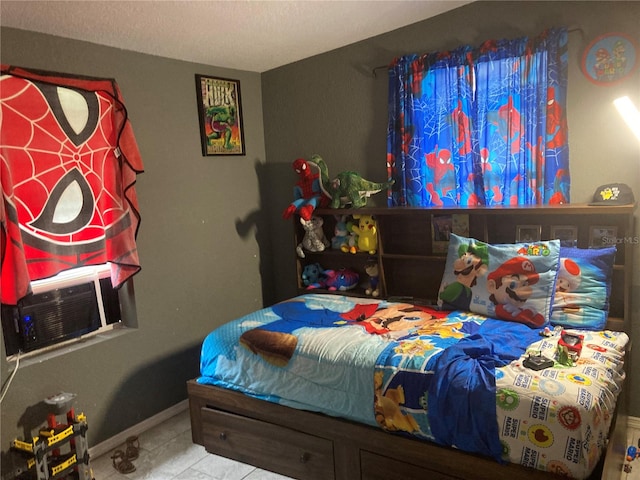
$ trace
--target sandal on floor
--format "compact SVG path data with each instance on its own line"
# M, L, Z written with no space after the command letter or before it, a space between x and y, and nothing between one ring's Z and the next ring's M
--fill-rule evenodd
M126 456L122 450L116 450L111 457L113 461L113 466L118 472L122 474L126 474L134 472L136 468Z
M139 454L139 441L137 436L131 436L126 439L126 449L125 451L127 460L133 460L138 458Z

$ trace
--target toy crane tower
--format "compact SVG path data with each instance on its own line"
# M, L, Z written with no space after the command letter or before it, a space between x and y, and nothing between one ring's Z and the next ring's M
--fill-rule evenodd
M26 470L16 478L20 480L59 480L63 479L94 480L89 464L88 444L86 439L87 423L84 413L76 415L72 406L76 394L60 393L45 399L45 403L52 408L47 417L47 426L40 429L38 436L34 437L29 441L23 441L16 439L12 442L12 449L22 454L26 462ZM65 416L62 422L57 421L59 416Z

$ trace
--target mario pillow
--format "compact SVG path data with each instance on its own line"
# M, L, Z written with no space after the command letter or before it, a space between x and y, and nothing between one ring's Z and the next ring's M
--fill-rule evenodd
M551 318L551 323L565 327L598 330L604 329L608 317L609 299L616 246L598 249L585 249L562 247L560 251L560 262L556 285L556 289Z
M444 273L439 292L438 304L445 309L464 310L492 317L526 324L533 328L545 327L549 321L559 261L560 242L557 240L510 244L490 244L452 234L450 239Z

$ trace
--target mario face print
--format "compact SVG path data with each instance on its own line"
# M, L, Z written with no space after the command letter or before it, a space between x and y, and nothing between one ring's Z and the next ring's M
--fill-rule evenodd
M521 307L531 295L533 291L530 284L529 279L526 275L512 274L493 280L489 280L488 285L488 289L492 295L496 304L511 304Z
M428 312L409 304L399 304L377 310L373 316L365 320L360 323L368 333L374 334L385 335L395 338L399 338L407 335L412 331L428 325L434 324L436 321L433 315Z
M544 317L536 311L525 307L525 303L533 294L532 286L538 282L539 276L530 260L524 257L515 257L506 261L488 275L487 280L487 289L490 294L490 299L495 305L495 311L497 316L529 325L534 328L541 327L545 322Z

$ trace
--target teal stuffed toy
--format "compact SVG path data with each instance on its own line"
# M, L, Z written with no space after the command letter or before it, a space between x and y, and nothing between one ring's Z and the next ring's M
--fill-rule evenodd
M348 226L346 221L347 217L346 215L339 216L341 217L336 216L336 224L334 230L334 235L331 241L333 249L337 250L341 250L347 245L350 233Z
M337 221L334 231L335 235L332 239L332 248L344 252L357 253L357 245L358 237L357 230L354 230L354 226L353 221L347 220L348 216L343 214L340 218L336 217Z
M323 288L325 284L326 279L326 275L324 270L319 263L313 263L305 266L302 273L301 278L303 286L308 289L317 288Z

